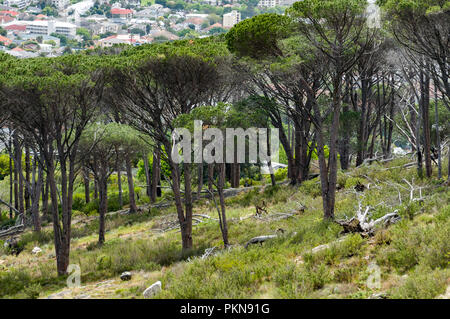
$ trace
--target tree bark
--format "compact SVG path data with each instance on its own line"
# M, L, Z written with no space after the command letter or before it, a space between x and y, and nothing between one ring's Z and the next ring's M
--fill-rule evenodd
M98 241L99 245L102 245L105 241L105 219L107 212L107 177L105 176L100 176L98 183L99 183L99 236Z
M143 159L144 168L146 184L146 193L149 198L151 197L151 181L149 167L148 154L146 153L144 153L142 157Z
M185 207L185 219L181 226L182 237L183 245L183 250L187 250L191 249L193 244L192 235L192 219L193 205L192 200L191 177L191 168L189 163L184 163L184 179L185 189L184 193Z
M48 212L48 208L49 190L49 183L48 176L46 176L45 181L42 186L42 216L43 218L47 218Z
M197 174L198 178L197 193L197 198L200 198L201 192L203 188L203 163L198 163L198 170Z
M26 186L24 190L25 207L25 211L29 210L31 206L31 196L30 191L28 185L31 185L30 180L31 165L31 161L30 150L28 146L25 146L25 184Z
M129 195L129 202L130 208L129 213L133 213L137 212L137 208L136 204L134 186L132 171L132 167L130 155L127 152L125 155L125 160L127 176Z
M157 147L155 151L153 156L152 171L152 177L151 186L152 184L150 198L153 203L157 201L156 200L158 194L158 190L160 190L159 185L160 185L161 171L160 164L161 166L160 154L159 147Z
M218 176L218 189L220 205L220 209L219 220L224 246L225 248L229 246L228 234L228 230L226 214L226 210L224 197L225 175L225 163L221 163L217 165L219 169Z
M13 162L12 157L13 159L12 145L12 141L10 136L9 141L8 153L9 155L9 199L10 209L9 213L10 219L13 219L13 212L12 208L13 202L13 197L14 193L13 186Z
M38 159L34 158L33 163L33 174L32 181L31 212L33 223L35 233L41 231L41 222L39 214L39 205L40 193L42 186L43 174L43 170L42 165L36 163ZM37 181L36 178L36 169L38 170L37 175Z
M436 146L438 157L438 179L440 180L442 177L442 172L441 151L440 132L439 125L439 121L438 104L437 87L435 83L434 85L434 89L435 109L435 116L436 136Z
M431 139L430 132L429 109L429 99L430 79L429 75L425 72L421 72L421 94L422 114L423 128L424 142L424 146L425 168L427 177L431 177L432 173L431 158Z
M83 166L82 172L84 185L85 197L85 202L88 203L90 202L90 185L89 174L88 170L84 167Z
M25 210L24 209L24 197L23 193L24 189L24 184L22 170L22 151L19 140L17 134L14 139L15 164L14 166L17 172L18 184L17 200L18 204L18 210L20 214L24 214Z

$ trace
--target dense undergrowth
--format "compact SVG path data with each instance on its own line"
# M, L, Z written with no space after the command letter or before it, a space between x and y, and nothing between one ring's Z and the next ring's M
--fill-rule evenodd
M366 298L379 292L390 298L433 298L445 292L450 280L450 190L435 179L417 179L415 169L401 168L406 160L398 159L384 166L376 164L338 173L339 190L336 201L337 219L353 216L360 201L363 206L371 205L374 219L397 209L403 220L380 231L370 238L363 238L357 234L348 235L340 241L342 228L335 223L323 221L321 210L320 185L317 179L304 182L300 187L283 185L259 187L226 200L231 249L222 250L220 229L216 221L208 220L193 228L194 250L181 254L180 234L175 230L163 233L158 230L163 222L176 219L173 207L165 209L153 209L132 215L115 214L108 216L106 244L101 247L96 246L98 222L94 216L77 215L73 225L71 263L80 264L82 285L120 276L123 271L144 271L152 274L151 279L145 280L137 287L125 287L120 289L120 297L141 298L143 290L157 279L162 281L163 290L155 298ZM24 251L17 257L8 255L6 250L0 251L0 298L32 298L43 297L66 288L65 278L56 277L51 228L47 227L40 234L26 233L19 239ZM280 212L297 212L293 217L271 222L248 217L255 213L255 205L266 205L269 214ZM202 200L195 205L196 212L216 217L214 202ZM277 238L260 245L250 245L247 250L242 246L253 236L279 234ZM411 200L407 181L421 190L421 200ZM375 287L369 284L374 266L380 271L380 285ZM217 253L205 259L200 258L206 248L217 246ZM36 245L44 249L42 254L33 256L30 252ZM328 243L328 247L312 254L311 248ZM355 192L354 187L357 183L365 185L364 192ZM114 298L119 294L104 296ZM418 190L413 197L419 198Z

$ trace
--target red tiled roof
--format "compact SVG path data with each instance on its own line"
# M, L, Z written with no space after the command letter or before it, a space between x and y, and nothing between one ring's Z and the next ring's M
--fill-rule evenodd
M4 15L0 15L0 23L8 23L14 20L16 19L10 16Z
M132 10L128 9L117 8L113 8L112 10L111 8L111 14L116 15L123 15L132 14L133 12Z
M2 10L4 11L0 11L0 14L10 15L11 16L15 16L19 14L19 12L6 10Z
M222 24L218 23L216 23L204 29L207 31L208 31L214 28L221 28L223 27Z
M15 48L10 51L25 51L23 49L19 47L15 47Z
M12 24L14 25L5 26L4 29L7 30L13 30L22 31L26 31L26 25L22 25Z
M190 24L199 25L203 24L205 21L204 19L200 18L190 18L185 21L185 22Z
M4 43L6 45L10 44L12 41L12 40L6 37L0 35L0 42Z

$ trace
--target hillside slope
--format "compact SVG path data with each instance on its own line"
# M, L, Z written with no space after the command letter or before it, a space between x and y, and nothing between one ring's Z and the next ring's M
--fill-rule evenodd
M319 183L317 179L304 182L300 187L283 185L257 188L227 199L227 215L229 219L229 236L232 247L226 251L222 249L221 236L214 203L208 199L195 203L196 225L193 232L194 250L185 256L180 253L180 235L176 227L176 215L173 207L161 209L152 208L135 215L112 214L107 217L106 244L101 248L96 246L98 221L95 217L78 216L74 217L71 264L79 264L81 271L81 288L66 288L66 278L56 278L55 260L51 229L48 225L41 234L25 233L19 239L25 250L17 256L9 255L6 250L0 251L0 298L143 298L142 292L157 280L162 281L162 290L155 298L405 298L424 298L449 297L450 273L450 189L434 180L417 180L415 168L405 168L406 159L399 159L385 165L376 164L338 173L339 188L336 204L337 219L354 216L360 202L363 207L370 206L374 219L397 209L402 218L400 222L380 230L372 237L364 238L357 234L341 234L343 228L335 223L323 221ZM263 235L278 235L260 244L244 246L251 238ZM131 281L121 281L119 277L123 271L132 271ZM266 207L266 213L255 215L255 205ZM205 249L216 247L208 257L204 256ZM36 245L43 251L38 254L30 253ZM355 185L364 185L362 192L355 191Z

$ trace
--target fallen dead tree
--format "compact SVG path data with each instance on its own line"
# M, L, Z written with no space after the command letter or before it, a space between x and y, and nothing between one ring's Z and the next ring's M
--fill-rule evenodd
M275 238L278 236L276 235L267 235L263 236L258 236L251 239L244 245L244 249L245 247L247 249L249 245L253 244L257 244L257 243L261 244L269 239Z
M16 235L24 231L25 227L25 224L24 219L22 214L21 214L17 217L15 225L7 228L5 229L0 230L0 238L11 237Z
M343 220L336 220L336 223L340 225L344 228L343 233L359 233L363 236L372 236L375 232L377 226L382 225L386 227L391 224L398 222L401 218L398 213L398 209L381 217L375 220L371 218L371 213L370 211L372 207L368 205L364 210L360 200L359 205L357 212L355 216L349 219Z

